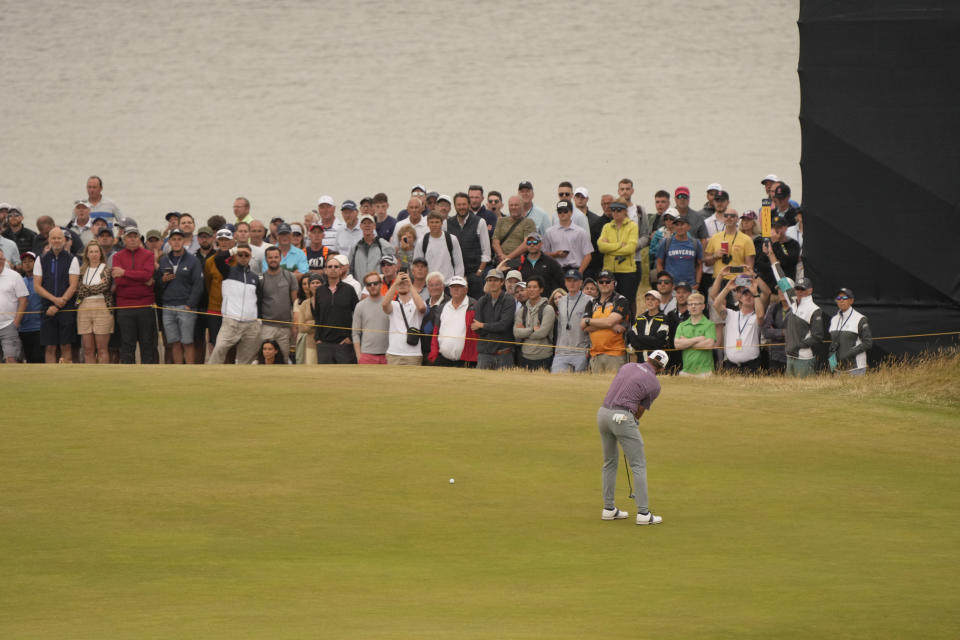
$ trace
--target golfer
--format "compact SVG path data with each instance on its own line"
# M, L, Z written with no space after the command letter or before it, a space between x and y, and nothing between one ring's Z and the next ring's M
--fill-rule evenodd
M618 371L598 412L598 429L600 433L604 460L602 470L603 520L627 519L629 513L618 509L614 504L618 459L618 442L622 448L634 480L637 510L636 525L649 525L661 523L662 518L649 512L647 490L646 465L642 438L638 428L638 420L658 396L661 388L656 376L663 371L668 362L668 355L660 349L651 352L645 363L625 363Z

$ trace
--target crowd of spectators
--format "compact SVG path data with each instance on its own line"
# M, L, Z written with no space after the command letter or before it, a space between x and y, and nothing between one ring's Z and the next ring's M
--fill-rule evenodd
M756 196L759 208L737 212L721 184L708 184L702 205L693 208L688 186L654 192L651 212L634 201L634 182L625 178L592 209L589 190L563 180L546 208L535 205L533 184L523 180L509 196L474 185L452 197L415 185L403 209L391 215L386 194L338 203L327 194L302 219L254 218L248 199L236 198L230 216L214 215L200 222L191 213L167 212L162 226L144 231L103 193L103 181L95 175L87 179L87 198L75 202L70 218L60 227L49 215L37 218L37 232L25 227L19 207L0 202L0 342L5 362L137 362L150 363L370 364L543 369L555 372L609 372L656 349L676 350L668 372L705 377L718 369L807 375L815 371L818 352L831 370L862 374L872 339L866 318L854 309L851 290L836 291L837 314L828 319L812 300L813 283L802 274L803 214L785 181L768 174ZM763 206L771 212L768 233L763 232Z

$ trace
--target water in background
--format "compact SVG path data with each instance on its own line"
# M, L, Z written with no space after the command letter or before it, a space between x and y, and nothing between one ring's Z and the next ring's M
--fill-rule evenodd
M387 192L393 213L403 207L413 183L450 194L476 182L512 194L521 179L532 179L540 207L550 208L560 179L590 188L592 209L625 176L636 180L636 200L652 208L654 190L687 184L698 207L707 183L721 181L737 209L758 208L763 174L778 173L799 193L798 0L743 0L736 2L577 2L566 0L423 1L415 3L364 0L313 2L306 0L169 2L35 0L28 3L4 3L0 16L4 58L0 75L0 199L22 205L28 224L44 213L64 224L91 173L104 178L105 192L144 227L159 226L166 210L190 211L202 218L218 212L230 219L233 198L241 194L251 199L255 217L302 217L324 192L339 200Z

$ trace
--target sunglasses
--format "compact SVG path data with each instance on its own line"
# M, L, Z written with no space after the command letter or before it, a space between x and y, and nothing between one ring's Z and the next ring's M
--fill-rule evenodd
M490 204L498 204L502 202L501 200L497 199L491 199L493 198L489 199L486 201Z
M606 279L601 279L597 281L599 285L600 284L611 284L615 281L607 279Z
M252 255L251 253L247 252L238 252L236 255L239 257L251 257Z
M377 280L379 281L372 281L363 283L367 286L377 286L381 285L381 281Z
M689 196L684 194L679 194L674 197L677 199L689 199Z
M568 197L572 196L572 192L558 192L558 197L564 198L562 197Z
M727 218L734 218L734 219L738 217L738 214L734 213L735 214L726 214L725 212L724 217Z
M539 244L541 242L538 240L527 240L526 243L529 246L531 246Z
M660 279L661 280L657 280L657 284L673 284L673 282L672 280Z
M842 296L837 296L836 299L838 301L844 301L852 299L848 296L844 296L846 295Z

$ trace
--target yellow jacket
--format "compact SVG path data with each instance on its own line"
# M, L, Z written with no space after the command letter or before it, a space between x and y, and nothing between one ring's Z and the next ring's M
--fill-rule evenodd
M603 269L616 273L630 273L636 271L636 263L634 257L638 243L639 234L637 224L629 219L625 219L621 227L617 227L612 221L604 225L597 242L598 249L604 256Z

